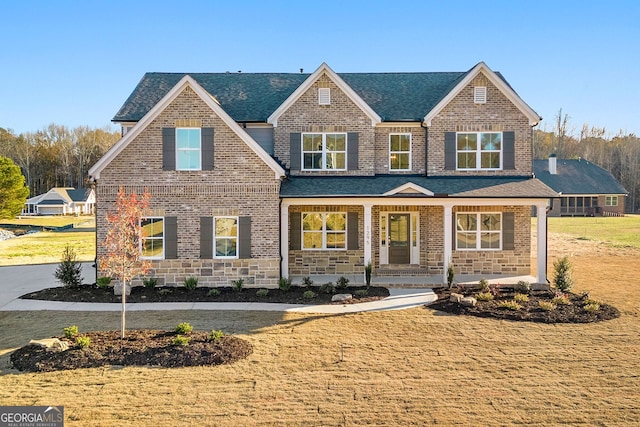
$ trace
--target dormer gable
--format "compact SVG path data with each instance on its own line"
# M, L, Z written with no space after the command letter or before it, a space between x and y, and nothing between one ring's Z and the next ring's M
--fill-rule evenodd
M434 196L433 192L423 187L412 182L408 182L400 186L388 191L383 194L383 196L413 195L419 194L429 196Z

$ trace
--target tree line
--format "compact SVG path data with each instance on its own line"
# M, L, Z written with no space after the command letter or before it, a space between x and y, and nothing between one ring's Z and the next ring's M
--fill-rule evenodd
M576 159L581 158L591 162L609 171L625 188L629 193L625 203L627 212L640 212L640 138L634 134L621 131L614 135L608 133L606 129L585 124L578 130L571 126L570 117L560 109L554 120L552 127L534 131L534 158L539 159L547 159L550 154L556 154L558 159Z
M63 125L52 124L34 132L27 132L16 135L11 129L0 128L0 157L6 157L12 159L15 164L19 166L25 178L31 196L42 194L54 187L66 187L83 188L87 186L87 172L121 136L119 131L109 126L101 128L91 128L87 126L80 126L72 129Z

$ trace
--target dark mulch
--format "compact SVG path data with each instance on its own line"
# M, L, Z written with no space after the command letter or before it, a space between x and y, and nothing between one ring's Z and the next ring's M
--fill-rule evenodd
M209 340L209 334L204 332L193 332L185 336L191 337L189 343L184 346L173 345L172 342L177 333L155 330L127 330L124 340L120 338L120 331L92 332L80 335L90 338L91 344L83 349L75 345L75 341L71 341L63 337L57 338L69 344L69 349L64 351L52 351L36 345L28 345L17 350L9 357L13 366L20 371L39 372L108 366L129 366L134 365L147 366L178 367L227 364L245 358L254 350L249 342L233 336L225 336L215 341Z
M557 294L551 290L528 292L529 302L519 302L522 308L514 311L498 306L501 302L513 300L515 293L512 289L502 289L492 301L478 301L476 307L466 307L457 302L450 301L451 290L445 289L435 289L439 299L428 307L432 309L454 314L519 321L526 321L548 323L588 323L608 320L620 317L620 312L613 306L600 302L600 309L594 312L587 311L583 307L588 295L584 294L579 295L571 293L567 294L571 305L556 305L556 309L549 311L542 310L539 305L540 301L551 301ZM479 290L466 289L464 290L453 290L453 292L460 293L466 296L474 296Z
M256 302L302 304L331 304L332 293L320 293L320 287L314 286L308 287L293 286L286 292L279 289L269 289L267 296L257 296L257 289L247 288L237 291L230 287L215 288L221 293L215 296L209 294L212 288L200 287L190 290L183 287L164 287L146 288L142 286L135 286L126 299L127 303L182 302ZM112 287L100 288L94 285L84 285L79 287L58 287L41 290L21 296L22 299L30 299L54 301L108 303L121 303L121 297L114 295ZM378 300L389 296L388 288L381 287L369 287L365 296L357 296L356 291L366 289L366 287L349 286L345 289L335 291L339 293L351 293L354 299L345 303L359 303ZM317 295L311 299L306 299L302 296L306 290L311 290ZM344 302L333 304L344 304Z

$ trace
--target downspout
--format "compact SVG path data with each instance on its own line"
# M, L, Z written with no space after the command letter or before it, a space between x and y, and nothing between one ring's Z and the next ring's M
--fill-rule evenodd
M97 182L94 178L90 178L91 185L95 195L96 195L96 201L94 207L94 217L95 229L94 233L95 237L95 254L94 258L95 276L95 284L97 284L98 274L98 241L97 228L98 206L98 201L96 188L97 186Z
M428 157L429 151L429 127L425 126L423 121L421 121L420 125L425 131L425 157L424 161L425 167L425 177L428 177L428 167L429 161L428 162L429 155Z

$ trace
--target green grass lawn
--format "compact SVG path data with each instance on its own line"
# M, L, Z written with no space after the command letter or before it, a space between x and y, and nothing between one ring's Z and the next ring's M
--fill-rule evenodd
M0 266L48 263L57 263L61 261L62 254L66 245L69 245L76 251L78 261L93 261L95 257L95 232L50 232L46 231L26 235L4 241L0 241Z
M623 247L627 246L640 248L640 215L627 215L624 217L557 217L549 218L548 227L550 232L568 234L581 239L590 240L603 241L617 247Z

